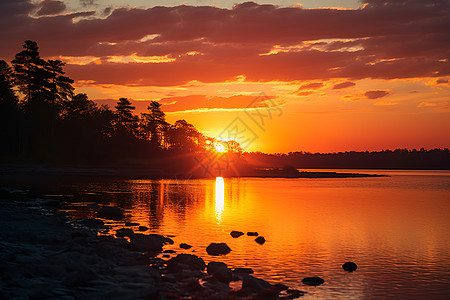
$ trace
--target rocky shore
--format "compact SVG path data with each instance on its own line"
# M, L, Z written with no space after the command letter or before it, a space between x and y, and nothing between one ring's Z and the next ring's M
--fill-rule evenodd
M291 299L303 296L306 292L290 289L282 284L272 284L251 275L253 271L248 268L231 269L217 257L217 261L206 264L202 258L191 254L179 254L164 259L157 257L163 251L164 245L173 243L172 239L156 234L135 233L130 229L117 230L116 237L96 234L106 228L101 219L71 220L65 211L60 211L61 202L57 200L34 198L24 191L2 188L0 196L0 262L0 289L5 299L192 299ZM182 244L179 248L187 248L189 244ZM110 212L117 217L117 212Z

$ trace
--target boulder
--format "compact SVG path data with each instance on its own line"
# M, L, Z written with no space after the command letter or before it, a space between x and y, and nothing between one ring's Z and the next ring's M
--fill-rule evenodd
M216 279L222 282L229 283L233 278L233 272L229 269L228 269L226 264L222 262L210 262L207 267L207 273L212 276Z
M261 236L258 237L254 240L259 244L261 245L265 243L265 238Z
M181 243L179 247L183 249L190 249L192 246L188 244L185 243Z
M184 269L196 270L200 270L200 271L204 270L206 265L202 258L189 254L178 254L178 255L174 257L167 261L167 267L169 271L174 272L178 272Z
M236 274L252 274L255 272L250 268L234 268L233 271Z
M321 278L316 276L314 277L307 277L303 279L302 278L302 283L313 286L319 285L324 283L324 280Z
M105 206L106 207L102 207L97 213L97 217L112 220L120 220L122 219L124 215L122 210L121 209L117 207Z
M173 240L172 240L161 235L155 234L146 235L142 234L135 234L130 237L131 243L132 244L130 244L132 248L138 251L160 251L162 250L162 246L166 244L173 244Z
M342 267L345 271L352 272L356 270L357 268L357 267L356 263L352 262L347 262L343 264Z
M243 235L244 235L244 233L240 231L233 231L229 234L234 238L237 238Z
M225 255L232 251L226 243L211 243L206 249L207 253L210 255Z
M243 290L249 293L258 293L263 291L272 287L272 285L266 281L252 276L250 275L245 275L242 282L242 290Z
M258 232L247 232L247 235L250 236L258 236L259 235Z

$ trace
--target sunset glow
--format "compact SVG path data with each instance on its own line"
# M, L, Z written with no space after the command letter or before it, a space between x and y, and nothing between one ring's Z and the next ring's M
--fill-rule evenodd
M1 8L2 21L9 29L0 32L2 58L12 58L26 38L39 41L42 57L65 60L67 74L75 80L76 92L85 93L98 103L113 107L119 97L131 98L137 114L145 111L150 100L156 100L161 104L169 122L184 119L208 136L219 137L235 118L240 118L256 138L243 150L270 152L308 151L319 152L376 150L402 148L441 148L449 146L450 126L450 95L448 51L448 3L405 2L387 1L383 5L374 0L362 1L277 1L277 5L249 2L232 5L227 2L199 1L172 1L164 6L152 1L114 1L114 9L102 3L67 1L52 10L40 4L39 14L31 4L27 9L20 6L21 0ZM261 127L257 118L251 119L245 111L261 93L272 99L283 114L276 119L273 114L265 119Z

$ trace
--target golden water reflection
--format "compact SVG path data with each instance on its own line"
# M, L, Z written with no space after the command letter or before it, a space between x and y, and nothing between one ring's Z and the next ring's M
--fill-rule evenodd
M394 175L390 177L347 179L292 179L222 178L199 180L132 180L83 185L83 205L78 207L79 217L96 217L86 206L87 201L118 206L125 211L126 219L115 225L123 227L125 221L138 223L151 228L144 233L155 233L172 236L175 243L164 247L180 253L190 253L200 256L207 262L214 260L223 261L231 267L252 267L256 276L275 283L281 282L291 287L308 291L304 299L360 299L398 297L401 291L403 298L423 296L433 292L438 299L448 290L448 283L441 279L450 276L450 241L448 237L450 201L450 174L427 176L421 175ZM226 242L233 252L219 258L209 256L204 249L212 242ZM263 245L257 244L252 237L245 235L235 239L230 236L231 230L256 231L265 237L267 242ZM302 285L301 278L313 275L322 276L326 281L325 285L318 287L310 287ZM342 271L341 264L349 259L358 263L358 271L350 274ZM187 243L193 246L190 250L179 250L179 243ZM91 192L95 192L98 198L92 198ZM395 290L392 286L402 287ZM117 227L111 230L112 235Z
M222 220L222 215L224 211L225 197L224 193L225 195L224 181L223 177L216 177L215 188L215 215L218 222L219 224Z

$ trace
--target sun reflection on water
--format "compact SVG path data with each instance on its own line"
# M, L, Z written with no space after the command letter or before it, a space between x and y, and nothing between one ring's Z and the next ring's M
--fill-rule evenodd
M222 222L222 216L224 209L224 181L223 177L216 177L215 192L215 212L216 218L220 224L221 220Z

